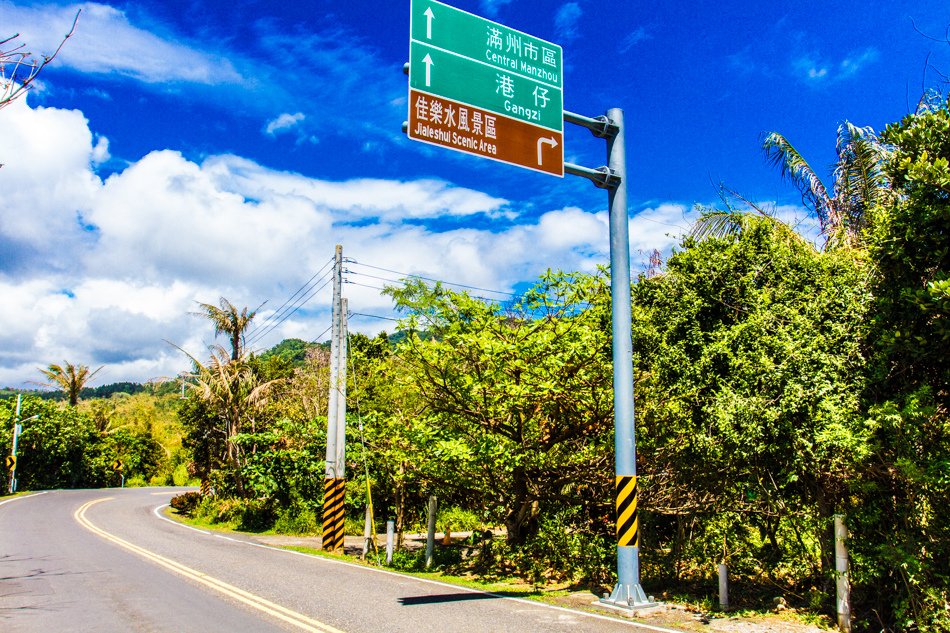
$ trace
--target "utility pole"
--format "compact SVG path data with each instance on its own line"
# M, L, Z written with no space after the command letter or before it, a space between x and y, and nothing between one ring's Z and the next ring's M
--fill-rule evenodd
M345 301L342 297L342 245L336 245L333 278L333 300L332 309L329 394L327 425L327 439L323 518L323 550L336 551L343 548L345 521L344 503L345 491L345 448L346 376L346 326Z

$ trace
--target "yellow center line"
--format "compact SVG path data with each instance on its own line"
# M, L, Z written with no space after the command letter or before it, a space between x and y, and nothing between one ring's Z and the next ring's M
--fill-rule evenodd
M78 523L95 534L113 543L163 567L230 597L244 604L288 623L302 630L318 633L344 633L340 630L236 587L202 572L198 571L126 541L103 530L92 524L85 516L86 511L95 504L112 499L112 497L105 497L85 503L73 515Z

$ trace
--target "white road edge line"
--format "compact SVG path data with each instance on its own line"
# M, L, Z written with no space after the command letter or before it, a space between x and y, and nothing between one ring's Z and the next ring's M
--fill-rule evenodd
M680 631L656 626L568 608L531 600L506 596L492 592L399 573L391 571L323 557L296 551L248 541L225 536L218 533L204 531L167 518L156 513L170 504L165 504L154 509L157 517L181 527L199 532L218 538L250 546L303 557L312 560L345 566L397 577L404 579L409 578L427 584L479 594L487 595L497 598L522 604L554 610L580 616L634 626L660 633L684 633Z
M19 496L8 499L0 502L0 506L15 501L28 498L42 495L46 494L51 491L43 491Z
M114 499L111 497L103 497L86 502L74 512L74 519L83 527L95 534L158 565L212 589L246 605L272 616L296 627L314 633L344 633L338 629L275 603L255 594L248 592L202 572L190 568L176 561L157 554L118 537L92 524L85 516L86 511L96 504Z
M211 535L211 532L183 524L172 520L162 515L161 510L166 507L169 507L169 504L164 504L157 507L153 510L153 514L158 518L174 525L207 535Z

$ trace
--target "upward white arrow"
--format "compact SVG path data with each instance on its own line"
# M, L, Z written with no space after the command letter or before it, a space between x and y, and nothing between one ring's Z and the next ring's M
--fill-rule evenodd
M422 61L426 64L426 78L425 83L426 87L430 87L431 83L431 69L434 63L428 52Z
M428 7L424 13L427 18L427 39L432 39L432 23L435 17L432 11L431 7Z

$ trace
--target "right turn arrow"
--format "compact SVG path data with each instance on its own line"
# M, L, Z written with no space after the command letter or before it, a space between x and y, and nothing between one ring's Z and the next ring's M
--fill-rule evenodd
M537 148L537 163L540 167L543 164L542 157L543 146L548 146L553 148L558 146L557 138L553 137L549 138L542 138L538 139Z

